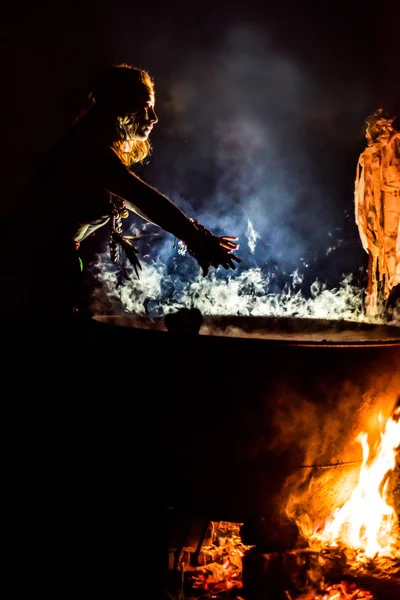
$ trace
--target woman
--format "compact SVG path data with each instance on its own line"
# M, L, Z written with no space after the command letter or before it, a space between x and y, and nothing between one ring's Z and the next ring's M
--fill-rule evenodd
M120 429L118 402L131 403L138 416L132 427L140 427L141 405L155 401L150 382L142 380L135 368L135 353L144 351L137 347L116 366L104 357L86 350L84 330L67 327L60 336L60 327L43 327L60 321L69 324L77 305L78 282L81 274L78 247L99 227L110 224L110 247L112 258L116 259L119 243L124 246L137 269L139 265L135 252L121 233L121 219L132 211L182 240L201 266L205 275L210 267L234 268L236 243L232 237L216 237L187 216L167 198L134 174L129 167L145 158L150 150L149 135L156 122L154 86L148 73L127 65L119 65L106 72L93 88L88 108L42 166L21 199L13 226L2 231L9 239L12 259L7 268L14 278L8 287L14 296L10 311L14 310L20 324L39 325L34 334L13 335L4 345L11 356L5 372L15 388L15 431L9 423L10 446L13 450L11 485L5 486L14 493L8 518L19 527L13 538L22 548L29 547L28 560L24 560L18 547L15 563L25 574L24 580L33 590L31 577L38 578L42 597L72 597L78 589L87 595L115 598L131 597L137 575L142 585L161 581L159 573L164 571L164 547L156 517L162 503L147 482L146 463L139 453L133 457L124 449L115 448L114 438ZM136 392L128 399L118 397L118 375L131 377ZM110 381L115 393L108 394ZM105 592L106 579L112 588Z
M112 260L117 261L120 245L124 248L137 273L140 266L133 246L122 234L121 219L127 217L131 211L182 240L190 253L197 260L206 276L210 267L235 269L234 261L240 261L232 252L238 248L234 237L213 235L193 219L189 218L170 200L132 172L131 167L145 158L150 152L149 136L156 122L154 84L148 72L123 64L111 67L94 86L89 97L90 104L77 121L72 129L53 151L49 160L40 169L25 196L28 206L24 208L24 229L22 233L24 253L23 261L31 264L25 272L31 275L28 283L26 277L23 298L29 318L42 322L72 315L78 308L77 292L80 278L80 263L77 251L80 244L99 227L110 224L110 249Z

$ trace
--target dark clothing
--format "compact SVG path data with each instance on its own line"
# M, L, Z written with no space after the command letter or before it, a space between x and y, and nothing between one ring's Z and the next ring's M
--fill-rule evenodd
M117 384L109 395L103 381L113 380L120 372L91 346L90 325L79 326L72 314L81 273L76 246L110 221L112 195L125 199L128 208L183 240L189 237L193 224L173 203L131 173L120 161L109 145L98 115L94 109L55 148L30 182L2 236L8 255L2 254L2 315L6 330L2 335L7 361L4 371L10 379L12 392L8 400L13 414L8 421L9 478L5 485L10 503L6 516L11 526L9 551L16 571L15 580L22 578L30 593L39 590L43 598L70 598L76 595L129 599L137 586L154 579L154 550L160 530L155 519L163 507L154 485L150 490L139 451L127 455L118 449L118 413L114 418L114 428L110 423L111 407L119 401ZM144 382L128 402L133 403L147 393ZM139 420L132 419L132 431L141 426ZM166 556L158 552L159 565Z
M193 225L186 215L167 198L142 181L123 164L110 146L107 122L94 108L79 122L53 150L29 184L17 207L17 213L10 242L13 247L12 265L9 271L9 290L16 290L15 301L10 303L12 308L19 316L24 315L35 321L52 320L70 314L73 293L79 277L79 264L74 242L83 242L97 229L107 224L110 218L112 206L111 199L117 197L124 199L128 209L185 241L190 237Z

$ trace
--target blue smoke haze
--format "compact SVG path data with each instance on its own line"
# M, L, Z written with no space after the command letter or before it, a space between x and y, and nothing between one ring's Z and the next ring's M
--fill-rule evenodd
M184 15L177 26L165 7L163 18L154 19L154 14L141 15L137 8L118 10L118 3L107 11L86 12L68 31L58 26L65 17L64 13L46 24L36 17L9 41L8 57L15 57L16 93L12 112L12 139L8 142L10 156L20 156L20 140L24 139L24 173L28 173L31 163L63 133L86 99L87 85L106 64L126 61L150 70L155 79L159 123L151 134L155 152L146 166L138 168L138 173L215 233L238 235L241 246L239 272L253 266L285 274L309 264L310 280L323 276L334 286L345 273L357 272L365 261L353 218L352 199L356 159L364 146L363 119L376 105L368 53L373 53L373 46L361 48L354 36L354 18L361 29L360 17L337 19L336 44L331 48L332 32L325 43L317 29L311 28L308 41L294 14L263 16L259 23L229 12L212 23L212 11L189 28L182 25L190 18ZM144 251L150 260L161 260L175 274L198 270L192 258L178 256L169 235L147 229ZM248 247L246 233L249 220L259 236L254 254ZM17 177L8 169L11 185L5 181L4 198L12 198L10 192L22 178L19 164ZM143 228L144 223L132 218L131 227ZM79 24L91 23L92 29L78 29ZM31 47L21 46L20 41L30 39ZM300 23L306 8L297 11ZM53 53L42 50L52 44ZM218 278L227 274L219 269ZM366 64L358 62L362 55Z
M137 172L170 197L188 214L196 218L215 233L239 236L241 262L238 271L255 266L289 275L295 268L315 267L309 277L314 280L317 275L331 279L335 286L349 271L357 274L364 260L352 213L354 171L358 153L363 146L362 116L355 130L350 127L357 113L364 114L367 109L365 84L355 76L351 82L319 82L295 56L287 54L264 30L253 25L233 27L221 39L218 47L195 52L174 66L174 72L166 90L156 84L157 108L160 120L153 133L154 153L148 165ZM172 273L188 276L193 261L177 256L174 240L162 234L149 251L150 258L167 265ZM254 254L250 251L246 234L249 220L259 236ZM337 250L343 243L349 247L338 256ZM349 145L353 144L349 166ZM226 273L219 269L218 277ZM349 130L354 139L348 140ZM344 172L348 175L344 185Z

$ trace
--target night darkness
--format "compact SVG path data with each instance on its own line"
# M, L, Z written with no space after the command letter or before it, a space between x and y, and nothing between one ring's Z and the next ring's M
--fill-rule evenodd
M400 119L399 39L399 0L366 1L269 0L164 2L39 0L26 6L15 2L2 9L1 27L2 188L1 203L2 231L15 232L26 215L18 203L19 194L44 155L64 133L85 104L92 80L110 64L125 62L148 70L155 80L158 122L151 136L153 152L149 163L137 169L138 174L216 234L238 235L242 262L232 278L256 267L286 276L307 263L303 293L318 278L334 289L348 273L359 277L358 286L365 285L366 254L362 249L354 219L353 197L357 158L365 146L365 117L381 106ZM329 354L316 359L272 346L255 356L217 345L198 351L185 341L157 346L151 338L105 339L96 351L82 331L16 332L2 305L3 320L12 325L11 338L2 337L3 394L6 439L2 475L7 504L2 516L10 531L4 546L13 597L27 598L37 589L42 599L102 598L117 600L134 597L164 600L165 536L162 524L174 501L163 465L175 460L180 472L192 472L211 499L213 491L208 479L192 467L192 447L214 454L208 468L215 478L234 455L244 455L237 471L250 476L241 485L234 462L227 472L236 491L250 496L252 468L263 470L264 434L274 427L265 393L275 405L275 365L281 360L276 381L284 381L282 401L290 397L290 432L302 408L308 382L315 397L339 402L342 391L346 401L370 382L387 355L382 353L363 384L350 382L354 362L355 382L366 372L376 349L362 348L356 359ZM161 261L169 272L164 284L171 293L199 272L193 258L178 256L171 234L144 237L139 259ZM246 234L250 221L258 236L256 252L251 251ZM226 443L232 422L240 429L237 446ZM212 288L228 273L221 269L205 278ZM87 242L99 252L109 230ZM9 274L8 253L0 249L1 273ZM254 433L259 440L249 452L242 443ZM22 291L26 275L23 264L17 266ZM45 257L38 255L38 269L46 269ZM146 297L146 277L137 283ZM292 393L290 378L302 386ZM161 585L163 594L150 593ZM266 489L272 485L263 472Z
M399 11L394 0L370 9L365 2L292 2L237 5L230 3L148 4L116 1L104 7L94 2L59 4L39 2L3 20L3 95L6 137L3 184L3 210L5 214L16 201L18 191L45 151L64 133L84 102L91 82L102 68L116 62L127 62L148 69L155 79L159 122L152 135L153 154L149 163L136 172L215 232L239 235L243 269L256 266L290 272L304 263L310 265L309 282L322 273L329 285L337 285L344 273L358 273L366 263L353 217L353 187L357 157L365 145L363 119L380 105L398 117L400 106L397 33ZM249 220L259 236L256 254L249 253L243 241ZM152 253L165 259L165 247L154 242Z

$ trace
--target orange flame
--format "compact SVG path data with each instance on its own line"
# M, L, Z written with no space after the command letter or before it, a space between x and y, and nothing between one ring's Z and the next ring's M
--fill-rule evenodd
M396 460L396 451L400 445L400 407L398 407L391 417L387 421L373 460L369 460L370 452L367 433L360 433L356 440L362 445L363 455L363 460L358 483L350 498L340 509L336 510L331 519L326 525L323 530L315 534L316 538L323 543L336 546L340 543L356 549L360 549L364 551L366 557L372 557L378 554L390 556L394 556L397 541L396 530L398 519L394 509L387 502L387 491L390 472L394 469Z

